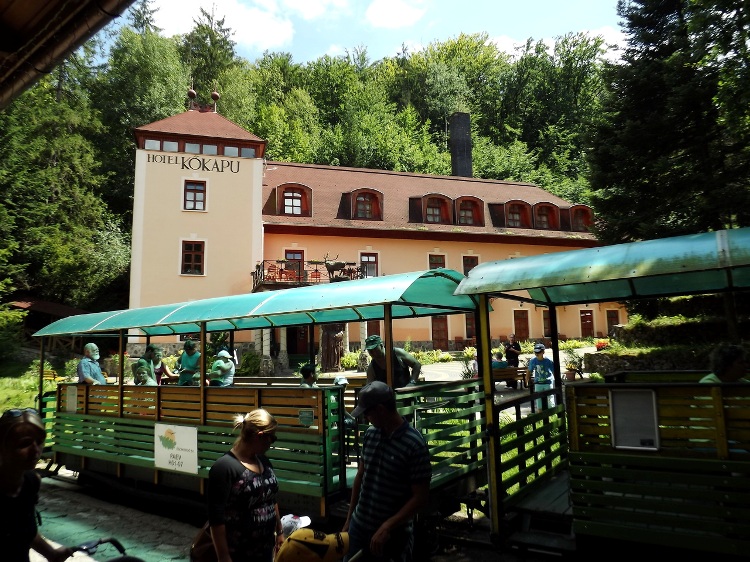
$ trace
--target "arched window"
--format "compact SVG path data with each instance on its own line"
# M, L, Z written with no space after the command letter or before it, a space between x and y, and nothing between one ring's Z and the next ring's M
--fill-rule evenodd
M572 231L586 232L590 223L590 214L588 210L582 208L578 208L573 210Z
M427 200L425 210L425 222L436 224L451 224L451 220L448 211L448 206L445 199L438 197L428 197Z
M538 207L536 214L536 227L539 229L550 229L551 219L550 220L551 210L548 206Z
M353 219L370 220L383 220L382 199L382 194L378 192L366 189L352 191L352 206L351 215Z
M356 199L355 218L362 219L370 219L375 218L374 213L376 206L376 200L373 194L364 192L357 195Z
M509 227L522 227L523 207L518 204L510 204L508 211L508 216L507 223Z
M458 224L467 225L473 225L478 223L476 212L477 206L475 202L470 200L462 200L459 205Z
M302 215L302 201L303 195L300 189L290 189L285 189L284 196L284 213L291 215Z
M280 199L279 203L280 209L280 214L292 216L311 216L311 190L303 186L295 185L289 185L280 188Z

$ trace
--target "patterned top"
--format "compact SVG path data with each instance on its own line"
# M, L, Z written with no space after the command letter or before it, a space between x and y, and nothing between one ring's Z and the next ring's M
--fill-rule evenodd
M541 361L535 357L533 357L529 360L528 369L536 384L550 384L554 376L554 365L551 359L545 357Z
M272 562L275 544L276 510L278 483L270 461L264 456L257 455L263 467L263 474L258 474L248 469L230 452L226 453L213 464L209 472L208 491L208 518L211 525L225 524L228 545L233 562Z
M370 426L364 435L362 449L362 461L364 465L364 471L359 497L352 517L365 532L374 533L383 522L399 511L412 495L411 485L430 481L432 473L428 448L420 433L405 420L389 438L380 429Z

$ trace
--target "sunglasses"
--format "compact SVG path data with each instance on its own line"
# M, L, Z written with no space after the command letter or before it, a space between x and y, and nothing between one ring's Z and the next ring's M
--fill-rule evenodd
M267 437L270 441L271 444L275 443L278 439L276 434L274 433L276 432L262 432L263 435Z
M16 418L21 416L25 413L29 413L34 414L38 416L39 412L33 408L27 408L21 409L13 408L15 409L10 409L4 412L0 418L0 419L11 418Z

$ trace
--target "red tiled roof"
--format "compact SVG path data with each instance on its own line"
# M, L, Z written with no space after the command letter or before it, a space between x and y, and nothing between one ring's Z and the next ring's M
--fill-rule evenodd
M44 313L54 317L65 318L65 317L88 313L88 311L72 307L62 304L46 301L30 298L30 299L14 301L9 303L11 307L17 308L34 312Z
M268 226L348 228L353 229L423 233L456 233L486 235L519 235L550 239L570 238L593 241L595 237L589 233L503 227L493 227L488 204L520 200L533 205L544 201L568 210L572 204L532 184L451 176L433 176L401 172L268 161L265 169L263 185L263 200L265 206L275 194L274 189L287 183L296 183L312 188L312 217L263 214L264 221ZM441 193L452 199L462 196L475 196L484 202L484 226L414 223L409 221L409 198ZM369 188L383 193L383 220L379 221L336 218L343 194L359 188Z
M262 142L266 143L263 139L247 131L220 114L211 111L188 110L182 113L136 128L135 131L145 131L227 139Z

